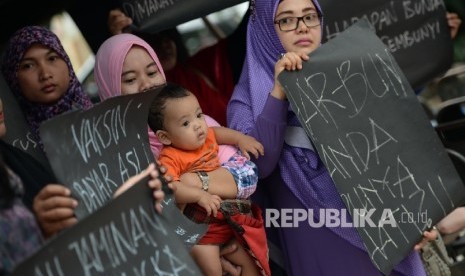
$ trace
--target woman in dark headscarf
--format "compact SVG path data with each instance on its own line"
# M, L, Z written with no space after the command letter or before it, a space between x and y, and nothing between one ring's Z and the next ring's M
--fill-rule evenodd
M39 127L42 122L68 111L79 109L89 109L92 105L90 99L84 92L80 83L76 76L69 58L56 35L46 28L38 26L28 26L17 31L11 38L5 51L2 66L2 72L8 84L24 113L34 139L43 147L39 134Z
M73 110L90 108L92 104L88 96L84 93L81 85L74 72L69 58L56 35L48 29L38 26L28 26L16 31L10 39L3 56L2 67L2 72L9 87L19 104L24 114L30 129L32 136L43 150L43 146L39 133L39 127L41 123L65 112ZM57 184L49 184L40 190L34 201L33 208L45 237L50 237L63 229L74 225L77 221L74 215L74 209L78 203L70 196L70 191L64 186ZM26 182L26 191L30 191L30 183ZM14 158L20 156L13 153Z
M39 133L39 127L42 122L69 111L87 109L92 106L90 99L83 91L82 87L74 72L69 58L56 35L48 29L38 26L28 26L17 31L11 38L4 54L2 69L5 79L23 111L33 136L43 148ZM43 232L45 238L51 237L62 230L76 224L77 220L74 214L74 209L77 205L77 201L71 197L71 191L61 184L48 184L38 192L34 198L33 207L35 214ZM140 175L155 172L155 167L150 165L150 170L145 170ZM165 194L157 192L153 196L158 200ZM158 183L153 189L160 190L161 184L157 179ZM17 163L18 154L13 152L14 161ZM125 190L129 184L123 184ZM121 193L123 188L116 192ZM26 187L31 183L25 183Z

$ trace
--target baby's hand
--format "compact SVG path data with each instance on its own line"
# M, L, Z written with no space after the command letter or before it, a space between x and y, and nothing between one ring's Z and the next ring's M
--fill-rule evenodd
M202 191L202 193L198 202L196 203L198 204L206 210L208 216L212 215L213 213L213 217L216 217L218 209L220 208L221 198L218 196L209 194L208 192Z
M238 146L241 151L242 154L250 161L250 157L249 153L253 154L255 158L259 158L259 156L263 156L264 154L264 149L263 145L254 138L250 136L246 135L242 135L241 139L239 141Z

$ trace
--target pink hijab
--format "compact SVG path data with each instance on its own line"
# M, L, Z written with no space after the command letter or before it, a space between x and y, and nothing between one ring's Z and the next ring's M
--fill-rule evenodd
M124 61L130 49L136 45L144 48L155 62L164 79L166 80L165 74L157 55L151 46L142 39L134 35L125 33L112 36L105 41L100 47L96 55L96 61L94 71L94 76L99 92L99 96L102 101L109 98L121 95L121 75ZM149 128L149 140L152 152L157 159L160 151L163 146L159 141L155 134ZM220 146L219 157L221 163L226 162L238 150L230 146ZM206 121L209 126L220 126L215 120L206 115Z
M101 100L121 95L121 75L124 61L130 49L136 45L144 48L155 62L165 80L166 78L158 57L151 46L137 36L130 34L118 34L120 35L115 35L106 40L100 47L96 55L96 60L94 72L94 77L99 90L99 95Z

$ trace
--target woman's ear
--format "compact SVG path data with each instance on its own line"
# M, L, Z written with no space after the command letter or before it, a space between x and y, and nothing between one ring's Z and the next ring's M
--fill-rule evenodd
M158 130L157 132L156 130L156 135L161 143L164 145L171 145L171 141L168 134L165 130Z

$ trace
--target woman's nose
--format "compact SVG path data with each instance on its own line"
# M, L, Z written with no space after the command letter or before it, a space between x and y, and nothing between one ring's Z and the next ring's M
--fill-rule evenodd
M303 20L300 20L296 23L298 24L297 29L298 27L299 32L307 32L309 28L305 23Z
M40 65L39 73L39 77L40 81L45 81L51 78L52 76L51 72L49 71L47 67L41 66Z
M153 85L152 81L147 77L144 77L141 84L141 88L140 91L142 91L149 90Z

